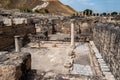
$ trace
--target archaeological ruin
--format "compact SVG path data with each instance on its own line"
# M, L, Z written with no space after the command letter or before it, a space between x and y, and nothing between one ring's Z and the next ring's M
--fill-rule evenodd
M63 16L53 15L41 16L24 13L22 15L22 12L19 16L14 14L10 15L8 15L5 18L6 15L2 16L0 22L0 80L120 80L120 19L120 15L117 16L119 17L106 16L108 17L102 16L76 16L78 17L72 16Z

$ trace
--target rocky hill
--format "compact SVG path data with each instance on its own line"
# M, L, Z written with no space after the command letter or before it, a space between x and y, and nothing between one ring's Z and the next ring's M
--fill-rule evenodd
M0 7L7 9L18 9L22 10L23 9L27 9L31 10L37 6L39 6L45 3L43 2L45 1L39 0L0 0ZM74 14L76 11L69 6L68 5L64 5L64 4L57 0L52 1L54 0L50 1L51 0L47 1L49 3L46 7L42 8L39 10L37 10L41 12L45 10L50 13L61 13L70 14Z

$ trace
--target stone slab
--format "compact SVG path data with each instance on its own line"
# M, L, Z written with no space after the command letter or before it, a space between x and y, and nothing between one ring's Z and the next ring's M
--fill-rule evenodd
M101 70L104 72L109 72L111 70L107 67L109 66L100 66Z
M98 59L102 59L102 57L100 53L95 53L96 58Z
M112 75L112 73L110 72L103 72L104 75Z
M108 80L115 80L115 77L112 75L107 75L109 74L105 75L105 78Z
M106 64L106 62L102 59L98 59L99 64Z
M107 64L105 63L101 63L98 65L103 66L107 66Z
M89 76L93 75L93 73L90 66L89 65L85 65L75 64L73 66L73 71L72 69L71 74L78 74L82 75Z

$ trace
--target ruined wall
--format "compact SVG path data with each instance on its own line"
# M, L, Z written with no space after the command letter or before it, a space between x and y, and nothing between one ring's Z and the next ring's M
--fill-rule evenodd
M31 55L28 53L21 53L23 52L19 53L13 53L15 52L11 53L4 53L0 52L0 80L27 80L27 76L29 72L31 69Z
M3 25L5 26L1 25L0 26L0 50L2 50L4 48L9 46L14 43L14 36L16 35L20 35L24 37L26 35L30 33L32 34L36 33L35 29L34 24L20 24L18 25L7 26Z
M105 24L101 23L96 23L93 28L93 35L94 41L96 45L103 57L106 62L110 68L114 76L115 76L116 80L120 80L120 24L104 23Z
M91 30L92 22L94 22L90 19L78 18L69 18L65 17L64 19L37 19L39 20L35 22L37 22L36 25L36 30L40 37L44 36L44 32L47 31L48 34L52 34L61 33L67 35L71 34L71 19L72 19L76 20L74 22L75 29L74 27L75 31L75 41L88 41L92 39L91 32L92 34L92 28ZM65 41L70 41L70 36L67 36L63 39L61 40Z

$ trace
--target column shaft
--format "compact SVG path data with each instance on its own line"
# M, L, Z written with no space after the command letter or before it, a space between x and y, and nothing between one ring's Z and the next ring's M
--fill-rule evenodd
M20 52L20 45L19 40L20 36L15 36L15 50L16 52Z
M74 22L71 22L71 47L74 47L75 46L74 37Z

